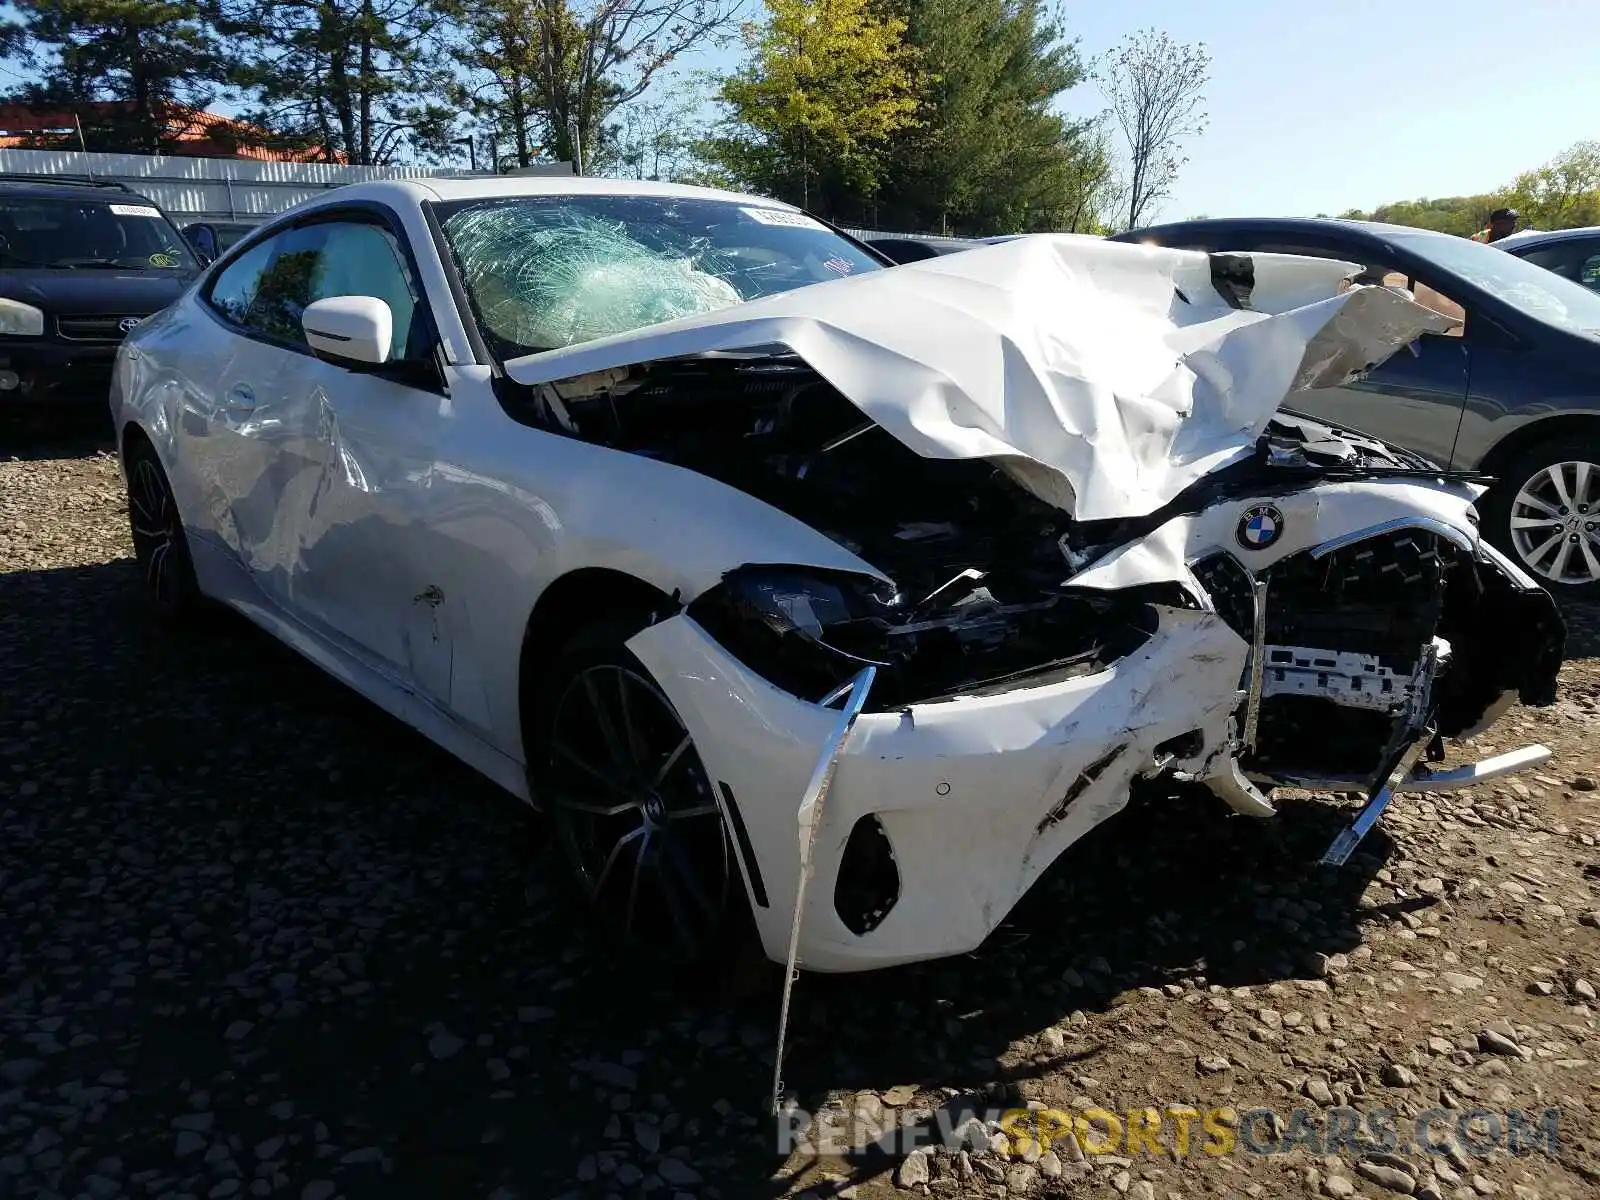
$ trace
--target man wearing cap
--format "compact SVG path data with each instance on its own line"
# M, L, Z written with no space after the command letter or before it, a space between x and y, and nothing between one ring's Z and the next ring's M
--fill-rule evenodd
M1492 243L1511 235L1515 229L1520 214L1513 208L1500 208L1491 213L1487 227L1472 236L1471 240L1486 243Z

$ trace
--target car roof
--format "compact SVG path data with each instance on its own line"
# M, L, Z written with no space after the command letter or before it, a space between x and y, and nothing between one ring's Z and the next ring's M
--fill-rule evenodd
M1511 252L1516 252L1524 248L1529 248L1572 240L1600 238L1600 225L1570 229L1546 231L1530 231L1501 241L1512 241L1514 245L1502 245L1501 248Z
M40 199L94 200L103 202L132 201L153 205L152 201L137 193L125 188L43 180L39 184L12 179L0 180L0 196Z
M338 187L296 207L293 211L353 200L365 200L394 204L550 195L633 196L714 200L798 211L782 201L721 190L665 182L557 175L549 176L481 176L435 177L405 180L377 180Z
M1345 218L1260 217L1255 218L1204 218L1145 227L1117 235L1117 240L1135 240L1142 237L1168 235L1178 232L1220 232L1270 229L1287 233L1354 232L1376 238L1407 236L1451 237L1452 235L1416 227Z

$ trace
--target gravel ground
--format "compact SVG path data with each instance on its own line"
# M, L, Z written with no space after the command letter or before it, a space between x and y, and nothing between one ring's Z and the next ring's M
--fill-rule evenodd
M0 469L0 1196L439 1197L899 1195L990 1196L1600 1196L1600 912L1599 614L1576 609L1559 705L1511 715L1479 750L1544 739L1557 757L1536 775L1434 801L1403 799L1344 870L1310 865L1350 815L1348 802L1290 801L1278 822L1248 822L1189 792L1146 798L1071 852L978 955L868 977L800 979L786 1073L791 1097L830 1122L858 1113L857 1133L963 1107L1231 1108L1322 1113L1332 1106L1561 1111L1557 1150L1524 1156L1271 1154L1085 1154L1075 1138L1031 1147L969 1125L967 1150L844 1159L782 1152L764 1110L776 1010L775 981L738 988L655 979L609 957L567 905L544 828L504 795L240 621L225 617L189 637L159 633L137 607L117 464L88 444L33 447Z

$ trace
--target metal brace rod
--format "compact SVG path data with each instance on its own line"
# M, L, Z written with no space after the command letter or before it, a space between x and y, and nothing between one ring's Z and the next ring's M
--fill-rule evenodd
M1253 581L1253 621L1247 704L1242 743L1247 750L1254 751L1256 742L1258 722L1264 686L1267 596L1268 580L1256 577Z
M782 1070L792 989L797 977L797 959L805 895L812 870L814 844L840 756L855 722L863 709L876 675L876 667L869 665L856 675L846 687L831 693L826 703L846 694L845 702L831 736L824 746L797 813L800 857L775 1051L771 1111L773 1116L779 1115L784 1091Z
M1371 797L1351 825L1334 839L1320 861L1323 866L1343 866L1350 858L1359 844L1379 819L1396 794L1393 785L1398 778L1407 776L1433 735L1430 729L1424 732L1408 747L1382 785Z

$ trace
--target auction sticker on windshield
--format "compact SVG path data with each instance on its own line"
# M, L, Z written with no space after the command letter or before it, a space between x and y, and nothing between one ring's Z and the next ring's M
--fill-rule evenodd
M121 204L113 203L109 206L113 215L159 218L160 214L159 210L153 206Z
M740 211L754 220L765 225L815 229L821 230L827 228L814 219L802 213L770 208L754 207L741 207Z

